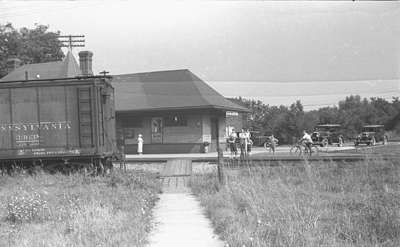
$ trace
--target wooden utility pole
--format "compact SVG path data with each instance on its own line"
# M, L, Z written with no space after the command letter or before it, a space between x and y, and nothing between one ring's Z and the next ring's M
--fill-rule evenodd
M110 72L103 70L105 71L102 71L98 74L102 74L105 78L106 75L110 73Z
M223 179L223 167L224 163L223 152L221 148L219 146L217 149L218 156L217 160L218 164L217 165L218 179L220 184L222 184L224 182Z

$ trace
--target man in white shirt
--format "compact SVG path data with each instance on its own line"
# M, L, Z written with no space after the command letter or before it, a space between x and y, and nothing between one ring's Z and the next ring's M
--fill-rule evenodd
M243 158L247 156L247 140L246 136L247 136L244 129L243 128L239 134L240 143L241 151L241 158Z
M311 151L311 147L313 143L311 136L304 130L303 132L303 136L301 140L306 146L309 151L309 152L311 156L312 149Z
M245 133L245 137L246 153L248 154L252 153L251 152L252 143L250 130L248 128Z

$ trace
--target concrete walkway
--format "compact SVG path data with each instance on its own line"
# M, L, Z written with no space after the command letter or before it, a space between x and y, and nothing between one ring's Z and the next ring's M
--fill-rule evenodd
M194 196L188 193L164 193L160 195L160 199L154 210L154 216L157 223L156 228L150 235L149 247L221 247L226 246L213 232L210 221L206 218L199 203Z
M204 214L203 209L198 201L190 192L188 185L190 177L192 173L192 164L190 160L169 160L161 174L162 188L163 192L153 212L156 227L150 235L149 244L150 247L222 247L226 245L213 233L213 229L209 220Z

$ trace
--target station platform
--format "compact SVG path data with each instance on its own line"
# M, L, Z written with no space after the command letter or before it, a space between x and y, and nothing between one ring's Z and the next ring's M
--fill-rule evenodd
M172 159L190 159L194 162L216 162L218 158L217 152L212 152L208 153L188 153L166 154L158 154L126 155L126 162L132 162L149 163L152 162L165 162ZM289 161L297 161L305 158L294 154L290 154L290 146L279 146L274 154L261 147L253 148L248 158L252 160L271 160L278 161L276 160ZM355 148L354 147L347 147L337 147L319 148L319 154L308 158L312 160L330 159L331 160L359 160L363 158L363 156L359 154L350 154L346 152L341 153L340 151L348 151ZM223 158L239 158L239 154L235 157L228 151L223 152Z

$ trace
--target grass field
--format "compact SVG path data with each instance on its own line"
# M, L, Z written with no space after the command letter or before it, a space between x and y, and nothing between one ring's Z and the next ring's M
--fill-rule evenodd
M196 176L192 180L192 190L197 195L214 225L217 233L231 246L257 246L262 247L271 246L397 246L400 242L400 171L399 160L385 161L377 159L358 163L341 164L337 163L305 163L294 166L243 168L239 170L225 170L225 185L219 185L214 174Z
M110 175L103 177L86 177L80 174L70 176L42 174L35 176L20 175L13 177L6 176L0 177L0 246L75 246L145 246L147 235L151 228L151 211L157 198L160 187L159 183L152 174L130 172L122 173L117 170Z

